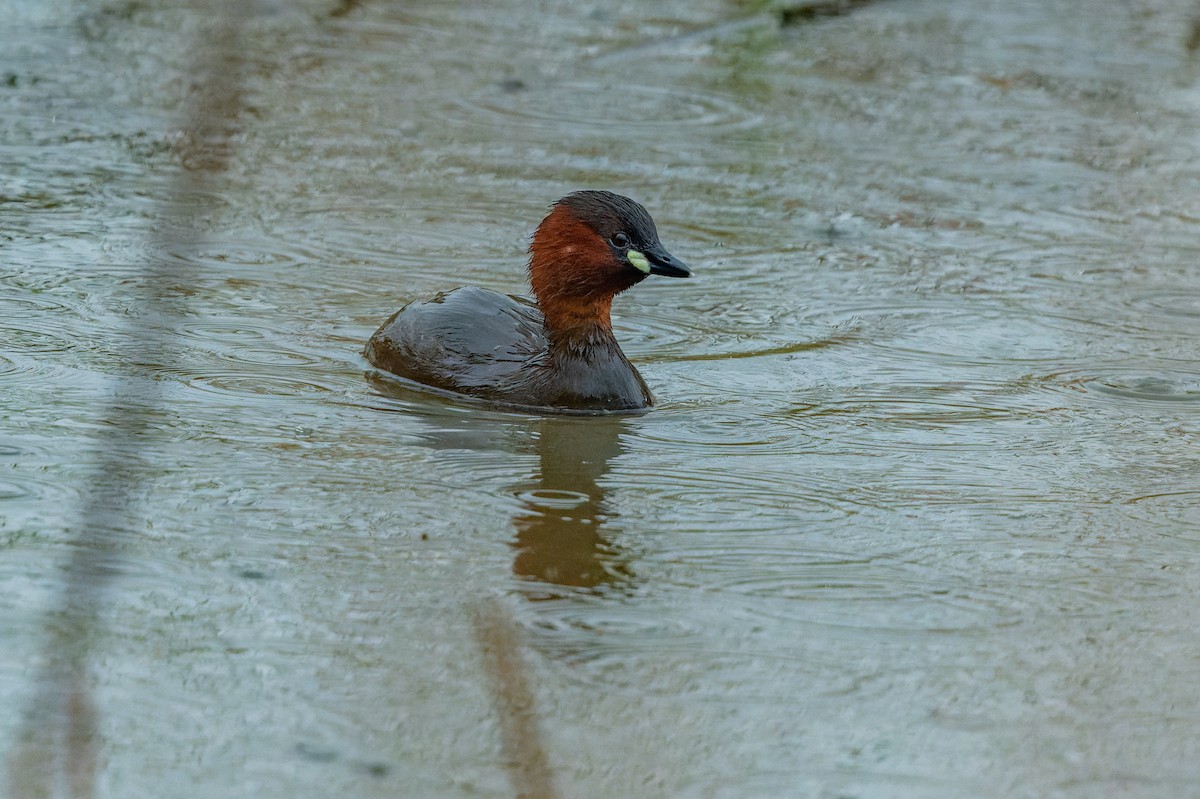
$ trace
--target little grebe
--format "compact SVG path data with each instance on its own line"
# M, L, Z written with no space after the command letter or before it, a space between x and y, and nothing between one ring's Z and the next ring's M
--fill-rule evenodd
M530 248L529 277L536 302L475 287L463 287L403 307L376 331L364 349L366 358L377 368L432 387L511 405L586 412L637 410L649 407L654 399L642 378L623 353L611 329L610 310L613 297L651 274L689 278L691 270L662 247L652 218L638 202L606 191L579 191L560 199L535 231Z

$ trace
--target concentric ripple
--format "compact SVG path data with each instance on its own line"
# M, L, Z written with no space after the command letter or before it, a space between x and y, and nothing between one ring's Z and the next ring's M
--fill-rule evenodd
M991 309L980 309L964 303L924 303L915 307L849 308L843 311L858 319L862 335L891 357L908 361L935 361L941 364L961 364L965 365L1052 361L1061 355L1062 337L1046 319L1027 314Z
M0 325L0 340L4 340L4 347L10 351L31 354L44 354L61 353L74 349L77 345L67 331L41 330L5 325Z
M493 87L489 92L461 102L461 109L492 123L514 124L560 135L596 134L598 108L619 110L620 124L613 129L613 134L623 137L660 135L683 126L703 128L707 130L734 130L755 126L761 119L745 109L733 98L709 92L615 82L576 81L549 84L543 87L535 87L514 95Z
M430 292L471 281L494 286L522 283L529 235L540 218L541 208L530 208L519 203L497 203L493 197L457 198L452 202L415 199L396 205L394 199L358 204L344 201L336 206L301 209L276 227L275 234L293 243L287 245L303 252L306 262L320 266L320 285L331 288L347 288L371 293L395 290L397 276L408 275L428 281L426 285L404 285L412 292Z
M1042 378L1064 389L1122 402L1161 404L1189 404L1200 402L1200 368L1193 369L1177 364L1170 364L1134 366L1129 364L1114 364L1109 366L1099 365L1090 369L1063 371L1050 374Z
M535 489L518 494L518 498L532 508L551 510L569 510L589 502L593 499L587 494L577 491L550 489Z
M259 372L254 373L210 371L185 377L187 384L202 391L268 402L281 397L299 397L336 391L335 386L318 381L310 375L290 375Z

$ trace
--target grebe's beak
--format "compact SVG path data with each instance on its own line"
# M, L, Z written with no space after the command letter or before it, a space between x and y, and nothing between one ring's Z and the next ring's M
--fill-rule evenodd
M643 254L649 266L648 273L662 276L684 278L691 277L692 273L689 267L681 260L669 254L665 249L659 245L654 247L646 249Z

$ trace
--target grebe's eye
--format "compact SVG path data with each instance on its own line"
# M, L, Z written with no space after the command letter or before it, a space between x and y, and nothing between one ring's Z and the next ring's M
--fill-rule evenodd
M631 243L629 238L624 232L620 232L611 237L611 242L615 247L620 248L626 247Z

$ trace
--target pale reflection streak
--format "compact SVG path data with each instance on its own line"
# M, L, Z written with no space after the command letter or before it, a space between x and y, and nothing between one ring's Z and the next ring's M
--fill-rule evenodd
M110 587L119 570L119 553L143 522L134 497L157 436L153 420L160 407L159 381L150 378L173 359L175 330L184 310L190 276L171 258L152 258L145 266L144 314L133 315L128 328L117 332L121 354L130 371L117 380L113 398L102 413L96 478L83 501L68 563L64 566L60 601L47 620L45 650L33 697L25 709L16 745L7 762L6 793L12 799L39 799L52 796L89 797L96 793L98 738L96 713L88 682L88 670ZM176 145L182 167L163 202L164 230L152 237L151 252L172 252L183 239L196 237L192 217L200 208L179 203L180 196L204 196L211 175L224 171L231 156L242 106L240 29L246 3L213 1L206 10L217 22L209 37L197 46L190 74L194 79Z

